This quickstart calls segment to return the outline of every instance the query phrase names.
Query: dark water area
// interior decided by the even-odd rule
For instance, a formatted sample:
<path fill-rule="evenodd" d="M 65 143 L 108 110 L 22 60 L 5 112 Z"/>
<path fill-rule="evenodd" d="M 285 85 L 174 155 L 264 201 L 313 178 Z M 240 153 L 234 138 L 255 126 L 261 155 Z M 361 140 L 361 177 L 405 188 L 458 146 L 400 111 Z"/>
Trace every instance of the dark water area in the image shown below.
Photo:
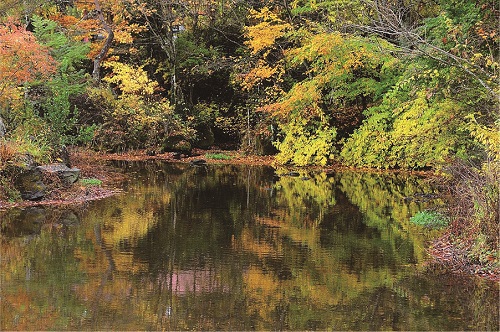
<path fill-rule="evenodd" d="M 499 285 L 473 276 L 453 274 L 429 262 L 425 245 L 433 236 L 432 232 L 409 223 L 409 218 L 418 211 L 438 207 L 442 202 L 432 197 L 436 190 L 428 180 L 414 175 L 365 173 L 345 171 L 327 175 L 321 172 L 290 174 L 288 170 L 268 167 L 222 165 L 193 166 L 186 164 L 152 162 L 117 164 L 130 178 L 120 195 L 88 203 L 84 207 L 59 209 L 38 207 L 0 211 L 1 239 L 0 330 L 342 330 L 499 330 Z"/>

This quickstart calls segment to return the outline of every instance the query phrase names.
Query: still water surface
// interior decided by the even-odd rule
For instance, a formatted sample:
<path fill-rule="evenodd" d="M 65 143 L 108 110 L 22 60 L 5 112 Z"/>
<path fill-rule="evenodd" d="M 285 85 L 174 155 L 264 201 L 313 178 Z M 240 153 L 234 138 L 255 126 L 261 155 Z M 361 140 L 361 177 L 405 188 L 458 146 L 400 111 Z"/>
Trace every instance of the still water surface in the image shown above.
<path fill-rule="evenodd" d="M 429 182 L 416 176 L 342 172 L 327 175 L 320 172 L 289 175 L 288 171 L 266 167 L 207 165 L 203 167 L 157 162 L 121 163 L 120 168 L 132 177 L 124 186 L 124 194 L 90 203 L 82 208 L 51 209 L 38 207 L 1 212 L 1 330 L 294 330 L 499 330 L 498 284 L 471 277 L 451 274 L 429 263 L 424 248 L 430 232 L 409 224 L 409 217 L 418 211 L 440 205 L 437 199 L 422 199 L 422 194 L 436 193 Z"/>

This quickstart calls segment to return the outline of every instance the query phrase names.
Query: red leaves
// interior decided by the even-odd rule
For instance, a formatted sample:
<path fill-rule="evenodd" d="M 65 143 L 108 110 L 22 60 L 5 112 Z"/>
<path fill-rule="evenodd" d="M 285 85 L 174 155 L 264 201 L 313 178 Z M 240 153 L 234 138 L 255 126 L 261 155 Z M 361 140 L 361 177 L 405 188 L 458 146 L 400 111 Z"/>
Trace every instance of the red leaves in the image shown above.
<path fill-rule="evenodd" d="M 0 84 L 4 85 L 8 82 L 13 82 L 20 84 L 34 79 L 40 76 L 47 76 L 54 72 L 56 68 L 56 62 L 49 54 L 48 49 L 38 44 L 35 36 L 18 23 L 10 20 L 0 26 Z"/>
<path fill-rule="evenodd" d="M 35 36 L 18 23 L 8 18 L 6 22 L 0 25 L 0 105 L 4 103 L 19 99 L 20 91 L 16 88 L 25 83 L 41 77 L 47 77 L 56 71 L 56 62 L 50 55 L 47 48 L 40 45 L 37 41 Z"/>

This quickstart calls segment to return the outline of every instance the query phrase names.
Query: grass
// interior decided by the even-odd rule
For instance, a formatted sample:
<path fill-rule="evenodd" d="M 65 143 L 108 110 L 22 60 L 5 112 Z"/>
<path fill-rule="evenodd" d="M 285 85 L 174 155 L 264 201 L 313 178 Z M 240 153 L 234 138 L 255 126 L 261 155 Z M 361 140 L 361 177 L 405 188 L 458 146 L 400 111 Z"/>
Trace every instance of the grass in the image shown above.
<path fill-rule="evenodd" d="M 226 154 L 222 153 L 209 153 L 205 154 L 205 156 L 207 159 L 222 160 L 228 160 L 232 159 L 232 157 Z"/>
<path fill-rule="evenodd" d="M 410 219 L 411 222 L 417 225 L 432 228 L 442 228 L 448 226 L 448 219 L 441 214 L 435 211 L 424 210 L 417 213 L 412 217 Z"/>
<path fill-rule="evenodd" d="M 84 178 L 80 180 L 80 183 L 84 186 L 100 186 L 102 185 L 102 181 L 98 179 L 94 178 Z"/>

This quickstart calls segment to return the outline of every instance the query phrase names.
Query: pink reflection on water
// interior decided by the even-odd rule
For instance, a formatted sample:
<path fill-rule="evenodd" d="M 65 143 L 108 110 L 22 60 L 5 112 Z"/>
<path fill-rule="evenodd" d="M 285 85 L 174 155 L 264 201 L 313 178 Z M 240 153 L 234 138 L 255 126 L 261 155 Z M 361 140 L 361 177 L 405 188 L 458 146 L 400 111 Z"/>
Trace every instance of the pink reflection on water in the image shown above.
<path fill-rule="evenodd" d="M 160 276 L 162 284 L 170 289 L 175 293 L 179 295 L 190 293 L 200 293 L 223 292 L 228 292 L 230 287 L 222 285 L 220 278 L 214 270 L 208 269 L 201 270 L 186 270 L 174 271 L 173 273 Z"/>

